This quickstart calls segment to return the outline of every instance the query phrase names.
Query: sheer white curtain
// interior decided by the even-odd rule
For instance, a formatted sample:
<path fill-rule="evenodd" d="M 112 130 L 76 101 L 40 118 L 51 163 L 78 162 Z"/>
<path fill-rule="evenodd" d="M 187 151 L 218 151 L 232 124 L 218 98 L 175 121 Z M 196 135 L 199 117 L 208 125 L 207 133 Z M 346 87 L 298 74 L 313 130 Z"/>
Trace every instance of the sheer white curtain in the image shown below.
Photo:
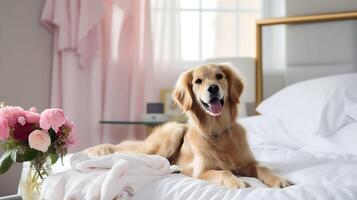
<path fill-rule="evenodd" d="M 158 88 L 168 88 L 173 86 L 179 74 L 186 69 L 182 67 L 181 52 L 181 22 L 180 17 L 177 12 L 178 6 L 178 0 L 151 0 L 151 22 L 153 41 L 153 60 L 155 73 L 154 73 L 156 84 Z M 159 92 L 156 93 L 159 95 Z"/>
<path fill-rule="evenodd" d="M 151 0 L 151 19 L 153 39 L 154 67 L 159 81 L 158 85 L 162 87 L 172 86 L 179 73 L 190 67 L 200 64 L 205 60 L 209 58 L 242 56 L 251 57 L 255 57 L 255 20 L 261 16 L 261 0 Z"/>

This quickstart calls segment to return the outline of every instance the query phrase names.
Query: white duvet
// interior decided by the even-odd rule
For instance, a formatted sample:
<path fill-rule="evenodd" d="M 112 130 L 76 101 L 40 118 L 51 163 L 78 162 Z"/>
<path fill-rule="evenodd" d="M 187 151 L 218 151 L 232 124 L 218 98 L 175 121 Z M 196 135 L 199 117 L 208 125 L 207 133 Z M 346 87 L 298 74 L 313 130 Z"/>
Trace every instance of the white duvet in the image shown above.
<path fill-rule="evenodd" d="M 275 172 L 287 178 L 296 185 L 281 189 L 267 187 L 258 180 L 253 178 L 241 177 L 246 181 L 250 183 L 253 187 L 245 189 L 230 189 L 201 180 L 189 177 L 179 174 L 173 174 L 165 175 L 140 187 L 132 198 L 134 200 L 196 200 L 230 200 L 234 199 L 247 200 L 276 199 L 280 200 L 295 199 L 307 200 L 312 199 L 333 200 L 337 199 L 346 200 L 357 200 L 357 156 L 328 153 L 311 153 L 299 147 L 300 143 L 304 140 L 300 137 L 310 137 L 306 135 L 288 135 L 289 128 L 281 126 L 261 117 L 246 118 L 240 122 L 247 128 L 249 141 L 256 158 L 264 165 L 269 167 Z M 295 141 L 299 145 L 294 145 Z M 353 130 L 356 134 L 357 130 Z"/>

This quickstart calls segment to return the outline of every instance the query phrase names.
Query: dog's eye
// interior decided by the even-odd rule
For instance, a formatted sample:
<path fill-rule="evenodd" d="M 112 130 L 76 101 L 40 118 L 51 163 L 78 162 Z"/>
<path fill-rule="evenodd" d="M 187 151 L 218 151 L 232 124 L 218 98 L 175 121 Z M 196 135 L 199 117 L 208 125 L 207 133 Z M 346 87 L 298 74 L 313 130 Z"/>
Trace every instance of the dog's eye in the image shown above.
<path fill-rule="evenodd" d="M 223 78 L 223 75 L 221 74 L 217 74 L 216 77 L 217 80 L 219 80 Z"/>
<path fill-rule="evenodd" d="M 197 84 L 201 84 L 202 83 L 202 79 L 196 79 L 195 83 Z"/>

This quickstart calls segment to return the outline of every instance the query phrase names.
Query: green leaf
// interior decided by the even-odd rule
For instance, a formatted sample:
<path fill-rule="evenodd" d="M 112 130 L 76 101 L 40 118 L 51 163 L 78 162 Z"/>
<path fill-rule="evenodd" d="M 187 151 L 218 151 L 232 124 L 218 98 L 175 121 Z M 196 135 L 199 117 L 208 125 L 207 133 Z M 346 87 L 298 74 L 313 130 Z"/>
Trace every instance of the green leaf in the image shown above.
<path fill-rule="evenodd" d="M 52 165 L 56 163 L 58 159 L 59 158 L 57 154 L 50 154 L 51 163 Z"/>
<path fill-rule="evenodd" d="M 55 154 L 56 152 L 54 145 L 51 144 L 51 147 L 50 145 L 47 151 L 47 153 L 51 154 Z"/>
<path fill-rule="evenodd" d="M 26 150 L 24 154 L 20 154 L 19 152 L 13 152 L 12 156 L 12 160 L 16 162 L 21 162 L 30 161 L 34 159 L 38 156 L 39 152 L 39 151 L 30 148 Z"/>
<path fill-rule="evenodd" d="M 15 152 L 13 151 L 8 151 L 6 152 L 1 156 L 0 161 L 0 174 L 2 174 L 9 170 L 9 169 L 13 163 L 12 157 L 11 159 L 13 153 Z"/>
<path fill-rule="evenodd" d="M 51 143 L 52 143 L 57 139 L 57 135 L 55 131 L 51 128 L 48 130 L 49 135 L 51 139 Z"/>

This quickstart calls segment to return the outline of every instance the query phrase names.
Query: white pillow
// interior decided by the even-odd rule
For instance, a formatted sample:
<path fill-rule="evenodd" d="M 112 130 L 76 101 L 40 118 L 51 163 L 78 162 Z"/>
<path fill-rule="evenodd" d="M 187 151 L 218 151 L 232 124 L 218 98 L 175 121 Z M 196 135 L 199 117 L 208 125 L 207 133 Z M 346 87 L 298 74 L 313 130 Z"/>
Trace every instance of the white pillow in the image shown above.
<path fill-rule="evenodd" d="M 280 120 L 271 118 L 267 116 L 261 115 L 249 117 L 239 119 L 239 123 L 241 123 L 245 128 L 247 132 L 247 137 L 250 145 L 255 146 L 261 146 L 270 145 L 284 147 L 292 149 L 298 149 L 306 146 L 310 144 L 310 140 L 311 134 L 306 134 L 298 129 L 292 128 L 283 124 Z"/>
<path fill-rule="evenodd" d="M 355 108 L 357 104 L 357 84 L 355 85 L 343 85 L 341 88 L 341 84 L 337 86 L 334 92 L 332 92 L 325 105 L 323 109 L 320 117 L 320 121 L 318 129 L 314 134 L 322 136 L 327 136 L 332 134 L 336 132 L 339 128 L 347 124 L 357 121 L 356 116 Z"/>
<path fill-rule="evenodd" d="M 357 73 L 353 73 L 313 79 L 301 82 L 288 86 L 262 102 L 257 108 L 257 111 L 261 114 L 273 118 L 278 119 L 288 127 L 293 128 L 305 133 L 311 134 L 315 133 L 319 135 L 329 135 L 338 129 L 343 123 L 336 124 L 332 123 L 334 119 L 339 119 L 346 115 L 346 110 L 338 113 L 332 113 L 333 110 L 338 111 L 338 109 L 331 109 L 331 105 L 337 107 L 334 96 L 339 94 L 335 93 L 341 91 L 348 91 L 349 94 L 357 94 L 357 89 L 353 89 L 353 87 L 357 87 Z M 325 119 L 321 116 L 323 115 L 329 114 L 329 118 Z M 325 124 L 330 122 L 330 127 Z M 327 109 L 331 110 L 329 111 L 322 112 Z M 345 101 L 340 99 L 341 103 Z"/>
<path fill-rule="evenodd" d="M 354 104 L 354 106 L 353 104 L 347 112 L 347 115 L 352 119 L 355 121 L 357 121 L 357 104 Z"/>
<path fill-rule="evenodd" d="M 357 148 L 356 144 L 357 138 L 357 123 L 351 123 L 340 128 L 337 132 L 330 136 L 326 137 L 320 137 L 312 136 L 311 141 L 310 139 L 310 144 L 306 146 L 306 147 L 302 149 L 309 152 L 324 153 L 333 153 L 346 155 L 345 154 L 357 155 Z"/>

